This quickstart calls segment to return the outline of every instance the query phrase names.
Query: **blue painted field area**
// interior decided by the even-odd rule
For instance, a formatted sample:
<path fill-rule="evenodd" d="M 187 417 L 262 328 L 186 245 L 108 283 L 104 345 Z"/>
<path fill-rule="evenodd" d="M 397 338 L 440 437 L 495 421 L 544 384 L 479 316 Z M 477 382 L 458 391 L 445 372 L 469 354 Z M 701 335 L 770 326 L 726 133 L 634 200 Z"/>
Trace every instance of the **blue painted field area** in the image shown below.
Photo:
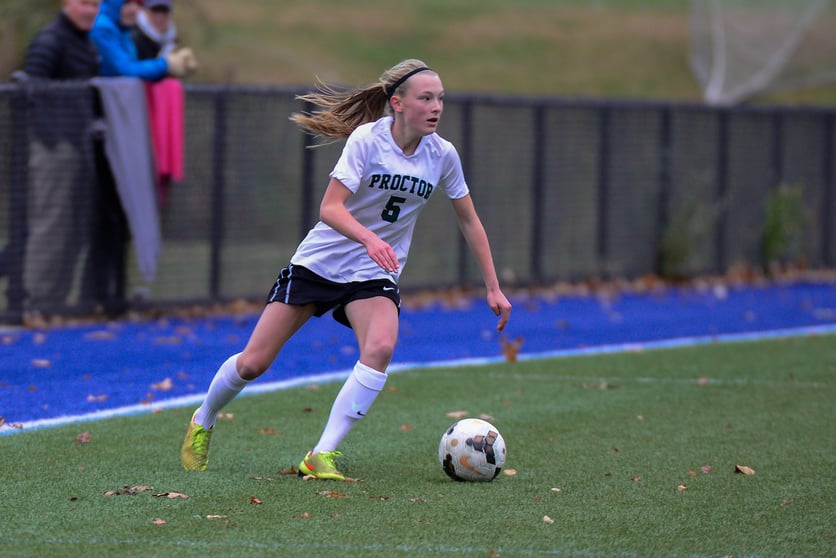
<path fill-rule="evenodd" d="M 0 414 L 5 420 L 0 433 L 18 432 L 27 428 L 94 417 L 128 408 L 137 413 L 161 405 L 192 404 L 205 391 L 219 364 L 243 347 L 258 315 L 190 320 L 169 319 L 145 323 L 122 322 L 45 330 L 0 329 Z M 507 340 L 522 340 L 520 358 L 613 350 L 629 346 L 709 342 L 715 339 L 795 334 L 816 334 L 836 331 L 836 283 L 798 283 L 790 285 L 667 289 L 643 294 L 620 294 L 616 296 L 562 296 L 554 298 L 515 297 L 511 322 L 504 334 Z M 496 319 L 480 298 L 451 309 L 438 306 L 402 311 L 400 338 L 393 366 L 503 358 L 500 338 L 495 329 Z M 358 357 L 353 333 L 327 316 L 312 320 L 289 342 L 271 369 L 251 387 L 257 390 L 320 378 L 351 368 Z"/>

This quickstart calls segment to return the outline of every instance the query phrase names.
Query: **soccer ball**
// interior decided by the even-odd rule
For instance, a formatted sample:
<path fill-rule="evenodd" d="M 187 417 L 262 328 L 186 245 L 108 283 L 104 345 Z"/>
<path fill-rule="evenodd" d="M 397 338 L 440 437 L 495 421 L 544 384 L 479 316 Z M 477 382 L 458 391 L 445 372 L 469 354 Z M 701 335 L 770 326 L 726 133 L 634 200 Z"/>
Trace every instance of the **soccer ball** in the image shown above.
<path fill-rule="evenodd" d="M 496 427 L 481 419 L 470 418 L 460 420 L 450 426 L 442 435 L 438 450 L 439 460 L 446 474 L 456 481 L 491 481 L 499 474 L 506 460 L 506 446 L 503 438 Z"/>

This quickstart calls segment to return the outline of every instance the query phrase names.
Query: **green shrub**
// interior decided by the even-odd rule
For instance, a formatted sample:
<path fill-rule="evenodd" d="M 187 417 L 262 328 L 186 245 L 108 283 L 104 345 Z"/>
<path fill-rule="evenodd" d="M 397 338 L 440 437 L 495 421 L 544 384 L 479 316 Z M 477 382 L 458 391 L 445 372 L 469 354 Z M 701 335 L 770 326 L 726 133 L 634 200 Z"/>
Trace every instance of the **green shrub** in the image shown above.
<path fill-rule="evenodd" d="M 800 264 L 802 256 L 802 243 L 806 217 L 803 198 L 803 187 L 796 185 L 782 184 L 770 192 L 765 201 L 765 218 L 764 227 L 761 238 L 761 251 L 762 265 L 765 271 L 769 272 L 777 267 Z"/>

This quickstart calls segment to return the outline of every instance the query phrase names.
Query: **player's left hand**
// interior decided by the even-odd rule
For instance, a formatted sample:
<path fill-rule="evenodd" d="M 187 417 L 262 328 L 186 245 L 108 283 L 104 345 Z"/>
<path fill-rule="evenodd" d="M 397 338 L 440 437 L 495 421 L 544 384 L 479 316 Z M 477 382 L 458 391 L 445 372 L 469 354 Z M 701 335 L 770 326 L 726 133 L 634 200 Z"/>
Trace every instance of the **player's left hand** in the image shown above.
<path fill-rule="evenodd" d="M 508 323 L 512 306 L 505 295 L 500 291 L 488 292 L 487 302 L 494 314 L 500 317 L 497 327 L 497 331 L 501 333 Z"/>

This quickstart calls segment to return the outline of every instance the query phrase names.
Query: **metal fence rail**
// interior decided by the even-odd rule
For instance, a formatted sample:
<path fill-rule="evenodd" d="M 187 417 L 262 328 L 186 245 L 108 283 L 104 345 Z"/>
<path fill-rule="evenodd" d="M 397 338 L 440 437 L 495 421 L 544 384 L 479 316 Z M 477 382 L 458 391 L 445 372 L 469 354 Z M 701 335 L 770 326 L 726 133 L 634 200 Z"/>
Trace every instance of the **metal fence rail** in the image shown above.
<path fill-rule="evenodd" d="M 530 286 L 591 278 L 633 277 L 655 273 L 684 276 L 723 272 L 736 265 L 761 266 L 766 257 L 790 259 L 814 268 L 831 268 L 836 260 L 836 161 L 834 157 L 836 108 L 758 107 L 715 109 L 696 104 L 605 101 L 448 94 L 440 133 L 457 145 L 476 206 L 489 233 L 498 270 L 507 285 Z M 186 178 L 171 187 L 169 202 L 162 209 L 163 252 L 156 281 L 146 286 L 130 263 L 127 293 L 138 293 L 160 303 L 203 302 L 262 297 L 308 228 L 315 222 L 318 204 L 341 144 L 309 149 L 310 139 L 296 129 L 287 116 L 303 108 L 291 89 L 190 85 L 186 97 Z M 0 321 L 19 322 L 26 305 L 22 266 L 27 230 L 27 158 L 31 124 L 39 118 L 33 96 L 51 96 L 59 106 L 62 96 L 95 93 L 84 83 L 34 91 L 15 84 L 1 84 L 0 97 L 0 294 Z M 422 215 L 401 287 L 407 290 L 479 284 L 478 269 L 465 248 L 449 208 L 440 195 Z M 768 223 L 767 208 L 790 204 L 795 197 L 780 198 L 780 192 L 795 193 L 803 206 L 796 222 Z M 802 227 L 782 253 L 764 253 L 765 234 L 791 233 L 794 225 Z M 52 111 L 53 126 L 77 125 L 78 115 Z M 76 287 L 69 307 L 84 306 Z"/>

